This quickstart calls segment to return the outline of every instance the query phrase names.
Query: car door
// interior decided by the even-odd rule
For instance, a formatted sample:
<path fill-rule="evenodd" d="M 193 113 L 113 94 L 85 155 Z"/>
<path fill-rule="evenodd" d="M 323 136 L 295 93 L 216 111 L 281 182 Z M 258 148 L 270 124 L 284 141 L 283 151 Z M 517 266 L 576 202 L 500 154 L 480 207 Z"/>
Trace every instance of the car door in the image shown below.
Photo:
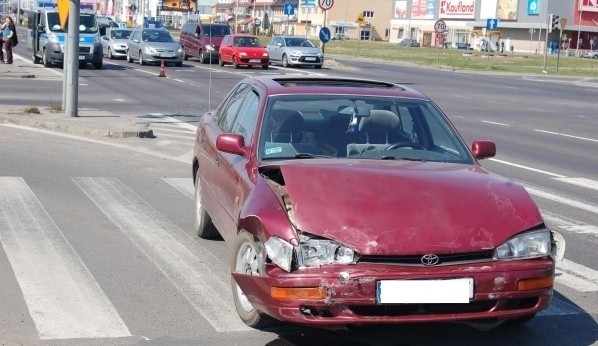
<path fill-rule="evenodd" d="M 218 135 L 231 132 L 233 123 L 241 108 L 244 99 L 249 89 L 248 84 L 242 84 L 231 92 L 218 111 L 214 120 L 206 126 L 203 133 L 202 144 L 204 155 L 199 155 L 199 167 L 201 171 L 201 184 L 205 207 L 213 222 L 225 239 L 231 231 L 231 227 L 236 230 L 235 223 L 231 217 L 232 201 L 229 200 L 231 185 L 236 186 L 236 177 L 230 167 L 234 165 L 233 161 L 239 160 L 240 156 L 219 152 L 215 146 Z M 223 161 L 228 163 L 222 165 Z"/>
<path fill-rule="evenodd" d="M 138 54 L 140 41 L 140 37 L 141 31 L 139 30 L 135 30 L 131 36 L 128 42 L 128 46 L 129 56 L 134 59 L 138 59 L 139 58 Z"/>
<path fill-rule="evenodd" d="M 231 61 L 231 54 L 230 54 L 233 37 L 231 36 L 226 36 L 223 40 L 219 50 L 220 54 L 220 58 L 223 62 L 230 63 Z"/>
<path fill-rule="evenodd" d="M 270 42 L 268 46 L 268 51 L 270 56 L 270 60 L 277 62 L 281 62 L 282 53 L 283 49 L 282 48 L 283 43 L 284 45 L 284 41 L 281 37 L 277 37 L 270 41 Z"/>

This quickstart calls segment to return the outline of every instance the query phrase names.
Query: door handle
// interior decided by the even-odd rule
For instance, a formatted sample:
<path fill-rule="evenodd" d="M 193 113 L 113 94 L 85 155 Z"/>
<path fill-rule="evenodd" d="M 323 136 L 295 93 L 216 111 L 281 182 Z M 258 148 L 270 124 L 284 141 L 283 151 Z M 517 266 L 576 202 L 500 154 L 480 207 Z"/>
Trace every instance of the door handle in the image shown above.
<path fill-rule="evenodd" d="M 219 166 L 220 161 L 220 157 L 218 156 L 215 157 L 215 162 L 216 166 Z"/>

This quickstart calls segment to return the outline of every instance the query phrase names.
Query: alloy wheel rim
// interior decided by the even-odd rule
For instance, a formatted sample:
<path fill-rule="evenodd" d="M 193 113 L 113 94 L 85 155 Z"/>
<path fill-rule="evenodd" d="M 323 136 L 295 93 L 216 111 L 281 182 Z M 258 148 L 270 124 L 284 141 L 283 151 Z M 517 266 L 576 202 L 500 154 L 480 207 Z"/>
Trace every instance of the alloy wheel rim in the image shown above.
<path fill-rule="evenodd" d="M 252 244 L 246 242 L 242 244 L 237 255 L 236 264 L 236 272 L 245 274 L 246 275 L 259 276 L 259 265 L 256 251 Z M 240 304 L 244 311 L 249 312 L 253 311 L 255 309 L 251 304 L 246 296 L 241 289 L 237 283 L 236 285 L 237 295 Z"/>

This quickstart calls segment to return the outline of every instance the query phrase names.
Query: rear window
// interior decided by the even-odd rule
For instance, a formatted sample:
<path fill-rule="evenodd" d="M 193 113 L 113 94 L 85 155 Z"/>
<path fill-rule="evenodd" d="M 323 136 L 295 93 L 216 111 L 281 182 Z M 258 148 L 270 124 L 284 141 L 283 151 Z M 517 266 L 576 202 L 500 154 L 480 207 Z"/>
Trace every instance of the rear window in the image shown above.
<path fill-rule="evenodd" d="M 223 25 L 207 25 L 203 27 L 203 35 L 210 37 L 223 37 L 232 33 L 231 28 L 227 26 Z"/>

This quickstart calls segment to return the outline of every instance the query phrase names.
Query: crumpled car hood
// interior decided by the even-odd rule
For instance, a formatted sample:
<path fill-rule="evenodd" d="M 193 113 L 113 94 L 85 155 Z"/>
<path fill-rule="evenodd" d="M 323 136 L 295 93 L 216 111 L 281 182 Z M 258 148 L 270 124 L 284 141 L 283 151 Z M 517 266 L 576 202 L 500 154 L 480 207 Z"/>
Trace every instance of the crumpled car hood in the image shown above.
<path fill-rule="evenodd" d="M 476 165 L 395 161 L 349 160 L 338 160 L 327 162 L 320 160 L 295 161 L 281 162 L 280 167 L 292 205 L 297 228 L 301 231 L 332 239 L 352 248 L 362 255 L 402 255 L 431 253 L 444 254 L 484 251 L 495 248 L 517 233 L 542 224 L 542 218 L 536 205 L 522 186 L 502 177 L 490 173 Z"/>

